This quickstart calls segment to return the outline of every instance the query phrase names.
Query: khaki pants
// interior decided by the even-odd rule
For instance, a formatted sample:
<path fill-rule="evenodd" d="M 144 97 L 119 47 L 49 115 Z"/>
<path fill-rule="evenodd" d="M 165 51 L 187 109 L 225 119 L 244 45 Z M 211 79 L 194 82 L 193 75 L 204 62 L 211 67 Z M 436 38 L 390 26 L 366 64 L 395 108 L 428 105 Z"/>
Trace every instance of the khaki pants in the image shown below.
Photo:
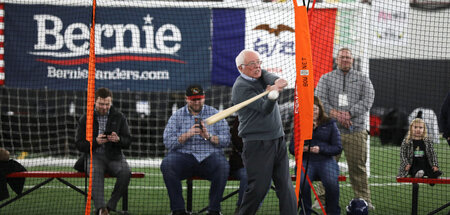
<path fill-rule="evenodd" d="M 345 134 L 341 133 L 341 141 L 346 158 L 348 167 L 350 180 L 354 194 L 354 198 L 362 198 L 369 203 L 371 203 L 370 191 L 369 186 L 366 167 L 367 155 L 367 137 L 368 135 L 366 131 L 362 131 L 360 132 L 354 132 L 349 134 Z M 325 205 L 325 190 L 322 184 L 320 182 L 314 186 L 319 197 L 321 202 Z M 336 156 L 336 160 L 339 161 L 340 155 Z"/>

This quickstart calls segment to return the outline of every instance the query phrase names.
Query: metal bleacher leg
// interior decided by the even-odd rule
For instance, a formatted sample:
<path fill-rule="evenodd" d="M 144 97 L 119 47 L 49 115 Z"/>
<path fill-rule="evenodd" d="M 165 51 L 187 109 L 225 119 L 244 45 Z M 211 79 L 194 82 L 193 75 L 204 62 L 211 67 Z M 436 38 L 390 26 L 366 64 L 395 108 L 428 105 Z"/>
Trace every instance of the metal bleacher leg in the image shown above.
<path fill-rule="evenodd" d="M 49 178 L 44 181 L 38 184 L 22 193 L 11 199 L 1 204 L 0 207 L 1 208 L 13 202 L 30 193 L 38 189 L 42 186 L 50 182 L 55 178 Z"/>
<path fill-rule="evenodd" d="M 229 194 L 222 198 L 221 202 L 222 202 L 231 197 L 239 193 L 239 187 L 238 189 Z M 204 212 L 208 209 L 208 205 L 207 207 L 205 207 L 196 213 L 200 214 Z"/>
<path fill-rule="evenodd" d="M 192 183 L 192 179 L 188 179 L 186 180 L 187 188 L 187 206 L 186 204 L 187 210 L 188 212 L 192 212 L 192 200 L 193 190 L 192 185 L 193 187 Z"/>
<path fill-rule="evenodd" d="M 437 213 L 442 210 L 450 206 L 450 202 L 449 202 L 445 204 L 429 213 L 428 214 L 428 215 L 432 215 Z M 450 215 L 450 212 L 449 213 Z"/>
<path fill-rule="evenodd" d="M 412 188 L 413 186 L 412 193 L 412 209 L 411 214 L 413 215 L 417 215 L 418 203 L 418 196 L 419 188 L 419 184 L 415 183 L 412 183 Z"/>

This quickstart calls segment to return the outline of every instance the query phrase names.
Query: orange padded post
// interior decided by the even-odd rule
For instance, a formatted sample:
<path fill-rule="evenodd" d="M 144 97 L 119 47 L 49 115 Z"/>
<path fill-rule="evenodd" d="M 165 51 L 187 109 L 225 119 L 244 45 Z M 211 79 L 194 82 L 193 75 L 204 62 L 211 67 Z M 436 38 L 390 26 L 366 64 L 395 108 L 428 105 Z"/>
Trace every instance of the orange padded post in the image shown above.
<path fill-rule="evenodd" d="M 88 72 L 88 79 L 87 100 L 87 104 L 86 135 L 86 140 L 90 142 L 90 156 L 89 177 L 89 183 L 85 211 L 85 215 L 89 215 L 91 208 L 92 184 L 92 154 L 93 132 L 93 120 L 95 97 L 95 20 L 96 0 L 93 0 L 92 17 L 92 23 L 90 31 L 90 46 Z"/>

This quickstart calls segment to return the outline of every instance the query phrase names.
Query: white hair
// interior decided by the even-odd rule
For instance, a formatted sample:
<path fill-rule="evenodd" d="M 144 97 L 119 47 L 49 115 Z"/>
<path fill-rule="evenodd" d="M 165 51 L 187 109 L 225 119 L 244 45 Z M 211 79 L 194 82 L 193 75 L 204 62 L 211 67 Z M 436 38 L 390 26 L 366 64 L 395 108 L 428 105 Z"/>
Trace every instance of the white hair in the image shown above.
<path fill-rule="evenodd" d="M 240 65 L 244 64 L 245 60 L 245 55 L 250 52 L 255 53 L 259 58 L 259 53 L 253 50 L 247 49 L 245 49 L 241 51 L 235 59 L 236 66 L 239 72 L 240 72 L 239 67 Z"/>

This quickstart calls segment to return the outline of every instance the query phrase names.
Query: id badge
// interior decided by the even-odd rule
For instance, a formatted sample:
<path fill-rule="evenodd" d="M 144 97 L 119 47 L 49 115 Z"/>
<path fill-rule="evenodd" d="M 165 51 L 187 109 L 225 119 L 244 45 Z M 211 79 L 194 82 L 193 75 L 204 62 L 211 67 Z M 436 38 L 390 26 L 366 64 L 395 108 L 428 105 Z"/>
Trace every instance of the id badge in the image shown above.
<path fill-rule="evenodd" d="M 346 106 L 350 105 L 348 103 L 348 98 L 347 94 L 339 94 L 338 106 L 343 107 L 341 106 Z"/>

